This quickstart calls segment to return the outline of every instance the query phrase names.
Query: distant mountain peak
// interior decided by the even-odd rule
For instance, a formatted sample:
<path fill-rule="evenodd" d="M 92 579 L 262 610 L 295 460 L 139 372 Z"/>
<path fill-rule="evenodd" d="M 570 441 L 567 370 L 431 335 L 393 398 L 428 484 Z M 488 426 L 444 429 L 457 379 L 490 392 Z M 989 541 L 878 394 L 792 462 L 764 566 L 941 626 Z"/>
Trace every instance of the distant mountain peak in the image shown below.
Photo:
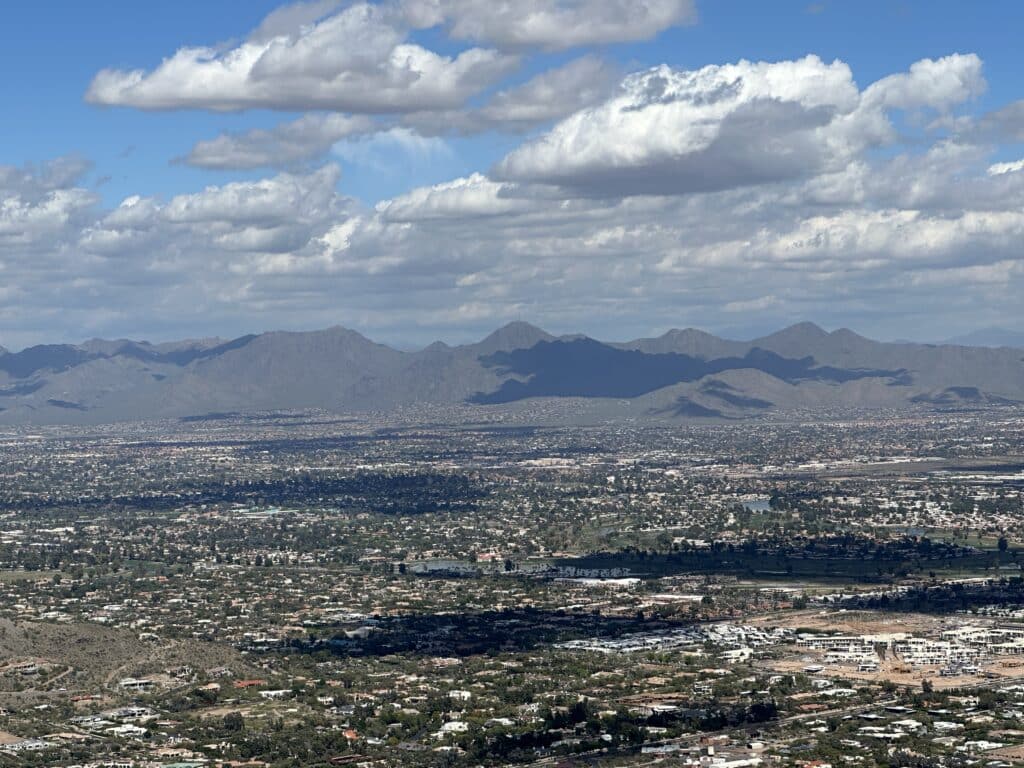
<path fill-rule="evenodd" d="M 973 331 L 969 333 L 948 339 L 941 343 L 962 346 L 1007 347 L 1020 349 L 1024 348 L 1024 332 L 998 327 L 990 327 Z"/>
<path fill-rule="evenodd" d="M 372 343 L 376 343 L 363 334 L 352 329 L 339 325 L 335 325 L 326 329 L 325 333 L 332 335 L 349 339 L 356 339 Z"/>
<path fill-rule="evenodd" d="M 526 322 L 520 321 L 513 321 L 496 330 L 474 346 L 482 353 L 487 354 L 499 351 L 507 351 L 531 347 L 540 342 L 553 340 L 555 337 L 543 330 Z"/>
<path fill-rule="evenodd" d="M 830 335 L 833 337 L 841 337 L 863 339 L 866 338 L 850 329 L 844 327 L 833 331 Z"/>
<path fill-rule="evenodd" d="M 660 338 L 666 339 L 689 338 L 718 338 L 705 331 L 691 327 L 688 327 L 683 329 L 673 328 L 665 332 Z"/>
<path fill-rule="evenodd" d="M 640 339 L 620 344 L 623 348 L 640 350 L 648 353 L 669 354 L 682 354 L 707 359 L 714 357 L 723 357 L 733 354 L 741 354 L 745 344 L 720 338 L 703 330 L 689 327 L 683 329 L 673 328 L 657 337 Z"/>
<path fill-rule="evenodd" d="M 91 354 L 100 355 L 114 355 L 126 348 L 132 348 L 149 349 L 150 345 L 146 342 L 123 339 L 110 340 L 97 338 L 93 338 L 79 345 L 79 348 Z"/>
<path fill-rule="evenodd" d="M 527 333 L 551 337 L 548 333 L 542 329 L 525 321 L 517 320 L 509 322 L 492 332 L 489 336 L 495 336 L 499 334 L 518 333 Z"/>
<path fill-rule="evenodd" d="M 812 322 L 805 321 L 787 327 L 774 333 L 755 339 L 750 342 L 753 346 L 770 350 L 788 357 L 801 357 L 826 347 L 830 347 L 835 339 L 826 331 L 819 326 Z"/>
<path fill-rule="evenodd" d="M 452 348 L 448 344 L 439 340 L 433 342 L 423 349 L 422 351 L 426 353 L 446 352 Z"/>
<path fill-rule="evenodd" d="M 827 338 L 830 334 L 815 323 L 808 321 L 804 321 L 789 326 L 766 337 L 777 339 L 788 338 L 796 340 L 811 339 L 820 339 Z"/>

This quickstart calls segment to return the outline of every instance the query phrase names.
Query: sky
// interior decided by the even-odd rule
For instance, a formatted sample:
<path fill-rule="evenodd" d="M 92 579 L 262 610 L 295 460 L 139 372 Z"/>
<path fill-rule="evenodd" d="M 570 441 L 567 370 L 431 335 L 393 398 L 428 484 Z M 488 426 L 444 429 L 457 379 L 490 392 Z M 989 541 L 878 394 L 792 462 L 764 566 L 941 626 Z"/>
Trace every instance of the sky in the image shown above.
<path fill-rule="evenodd" d="M 96 337 L 165 340 L 342 325 L 402 347 L 477 339 L 506 322 L 526 319 L 551 331 L 622 340 L 691 326 L 744 339 L 804 320 L 884 339 L 938 340 L 992 326 L 1024 331 L 1024 89 L 1019 43 L 1024 7 L 1020 2 L 669 0 L 387 0 L 381 2 L 188 0 L 172 3 L 36 1 L 5 3 L 0 37 L 0 344 L 9 349 Z"/>

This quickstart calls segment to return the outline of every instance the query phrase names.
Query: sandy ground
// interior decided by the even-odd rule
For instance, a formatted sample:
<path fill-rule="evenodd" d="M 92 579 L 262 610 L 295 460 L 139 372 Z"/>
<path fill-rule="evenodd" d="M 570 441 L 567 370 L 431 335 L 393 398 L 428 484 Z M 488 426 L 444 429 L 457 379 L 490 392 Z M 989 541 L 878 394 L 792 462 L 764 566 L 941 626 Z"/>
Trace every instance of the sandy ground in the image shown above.
<path fill-rule="evenodd" d="M 906 669 L 901 665 L 891 665 L 883 664 L 877 673 L 858 672 L 855 667 L 836 665 L 825 665 L 821 672 L 813 673 L 813 677 L 837 678 L 866 683 L 880 683 L 887 680 L 902 686 L 920 688 L 924 679 L 931 680 L 935 689 L 945 689 L 976 685 L 987 681 L 985 677 L 975 676 L 939 677 L 937 668 L 921 668 L 903 672 L 896 669 Z M 765 661 L 765 667 L 773 672 L 790 674 L 803 672 L 805 666 L 816 661 L 788 660 L 790 661 Z"/>
<path fill-rule="evenodd" d="M 1024 745 L 1019 745 L 1001 748 L 984 753 L 986 758 L 997 758 L 1013 760 L 1024 760 Z"/>
<path fill-rule="evenodd" d="M 824 653 L 795 648 L 792 656 L 782 660 L 764 660 L 756 663 L 772 671 L 782 673 L 801 673 L 807 665 L 818 665 L 824 668 L 812 675 L 829 678 L 838 678 L 867 683 L 880 683 L 887 680 L 902 686 L 920 687 L 925 679 L 930 680 L 936 690 L 975 686 L 991 682 L 993 678 L 982 675 L 967 675 L 944 677 L 939 676 L 939 667 L 913 667 L 901 661 L 892 659 L 880 661 L 878 672 L 859 672 L 856 666 L 823 663 Z M 1024 658 L 997 658 L 983 667 L 984 671 L 999 678 L 1024 678 Z"/>
<path fill-rule="evenodd" d="M 223 717 L 230 713 L 236 712 L 240 714 L 244 717 L 252 717 L 253 708 L 250 706 L 221 706 L 203 710 L 198 713 L 200 718 L 205 719 Z"/>

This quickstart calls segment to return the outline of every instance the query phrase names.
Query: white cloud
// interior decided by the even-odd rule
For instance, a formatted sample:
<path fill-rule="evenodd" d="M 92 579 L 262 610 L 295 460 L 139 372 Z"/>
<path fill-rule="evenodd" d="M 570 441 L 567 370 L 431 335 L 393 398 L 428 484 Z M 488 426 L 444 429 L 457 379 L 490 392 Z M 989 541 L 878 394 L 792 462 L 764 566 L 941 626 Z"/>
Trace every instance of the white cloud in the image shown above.
<path fill-rule="evenodd" d="M 581 111 L 561 122 L 546 135 L 513 151 L 495 170 L 499 178 L 555 184 L 597 195 L 705 191 L 799 176 L 841 165 L 849 155 L 842 136 L 828 130 L 838 115 L 853 113 L 860 101 L 849 68 L 843 63 L 824 64 L 815 56 L 796 61 L 773 64 L 743 62 L 682 73 L 664 65 L 625 79 L 622 92 L 597 107 Z"/>
<path fill-rule="evenodd" d="M 746 300 L 728 302 L 724 306 L 723 311 L 733 313 L 742 313 L 761 312 L 781 306 L 783 302 L 773 295 L 769 295 Z"/>
<path fill-rule="evenodd" d="M 323 215 L 330 212 L 336 198 L 335 186 L 340 174 L 336 166 L 328 165 L 309 175 L 281 174 L 273 178 L 247 182 L 235 182 L 220 186 L 211 186 L 198 193 L 177 196 L 161 209 L 162 218 L 172 222 L 187 223 L 220 222 L 229 223 L 252 222 L 263 225 L 290 222 L 309 214 Z"/>
<path fill-rule="evenodd" d="M 344 138 L 376 131 L 375 123 L 368 117 L 313 113 L 305 115 L 293 121 L 281 124 L 270 129 L 259 129 L 241 133 L 227 133 L 210 140 L 198 142 L 181 161 L 190 165 L 212 169 L 243 169 L 265 167 L 288 167 L 326 154 L 334 144 Z"/>
<path fill-rule="evenodd" d="M 1024 142 L 1024 100 L 1019 100 L 987 114 L 976 122 L 968 121 L 968 128 L 963 132 L 970 136 L 979 136 L 985 140 Z"/>
<path fill-rule="evenodd" d="M 873 107 L 907 109 L 927 107 L 938 110 L 947 110 L 984 92 L 986 85 L 982 72 L 982 60 L 975 54 L 953 54 L 936 60 L 924 59 L 912 64 L 908 72 L 891 75 L 881 79 L 865 89 L 863 97 L 866 104 Z"/>
<path fill-rule="evenodd" d="M 996 163 L 989 166 L 987 171 L 990 176 L 997 176 L 1024 170 L 1024 160 Z"/>
<path fill-rule="evenodd" d="M 0 166 L 0 264 L 11 266 L 13 262 L 36 257 L 39 253 L 58 248 L 61 242 L 90 216 L 98 203 L 97 195 L 75 185 L 89 165 L 77 158 L 69 157 L 48 162 L 40 168 Z"/>
<path fill-rule="evenodd" d="M 175 161 L 197 167 L 221 170 L 263 168 L 291 168 L 323 157 L 342 140 L 350 139 L 337 147 L 337 155 L 365 163 L 367 155 L 386 149 L 397 148 L 407 155 L 423 156 L 444 154 L 446 147 L 437 136 L 453 133 L 468 134 L 491 130 L 517 132 L 555 120 L 605 98 L 617 84 L 616 71 L 611 65 L 595 56 L 584 56 L 563 66 L 544 71 L 522 84 L 495 94 L 485 106 L 477 109 L 416 112 L 405 117 L 403 126 L 388 125 L 365 115 L 344 115 L 333 113 L 310 113 L 270 128 L 223 134 L 212 139 L 197 142 L 188 154 Z"/>
<path fill-rule="evenodd" d="M 265 328 L 349 324 L 375 335 L 421 326 L 424 341 L 450 324 L 469 323 L 476 332 L 517 314 L 562 328 L 603 329 L 727 325 L 742 313 L 805 316 L 861 327 L 888 305 L 907 315 L 927 315 L 937 303 L 949 311 L 972 286 L 984 286 L 985 311 L 1013 311 L 1024 275 L 1013 266 L 1024 229 L 1024 189 L 1010 190 L 1002 210 L 871 209 L 872 201 L 826 205 L 803 197 L 803 185 L 743 189 L 687 196 L 592 199 L 535 195 L 535 188 L 511 186 L 479 174 L 407 193 L 366 211 L 337 192 L 338 169 L 328 166 L 316 171 L 220 185 L 169 199 L 133 196 L 108 212 L 86 207 L 45 227 L 20 229 L 31 242 L 0 241 L 0 271 L 20 293 L 6 300 L 36 323 L 30 331 L 50 340 L 90 333 L 178 335 L 189 331 L 230 332 Z M 1002 184 L 979 169 L 978 184 Z"/>
<path fill-rule="evenodd" d="M 265 42 L 281 36 L 296 35 L 309 26 L 330 15 L 342 5 L 344 0 L 308 0 L 303 2 L 297 2 L 279 7 L 267 15 L 256 30 L 249 35 L 249 40 L 255 42 Z"/>
<path fill-rule="evenodd" d="M 692 0 L 515 0 L 406 0 L 403 4 L 407 14 L 424 27 L 446 22 L 453 38 L 486 42 L 505 48 L 539 48 L 557 50 L 587 45 L 645 40 L 670 27 L 693 22 L 697 16 Z"/>
<path fill-rule="evenodd" d="M 490 124 L 503 127 L 518 125 L 531 126 L 553 120 L 602 100 L 608 96 L 613 89 L 617 73 L 611 65 L 595 56 L 584 56 L 560 67 L 544 71 L 522 85 L 498 93 L 479 112 L 481 118 Z"/>
<path fill-rule="evenodd" d="M 377 209 L 383 219 L 389 222 L 400 222 L 505 215 L 532 209 L 535 204 L 530 201 L 501 196 L 504 185 L 491 181 L 479 173 L 472 176 L 433 186 L 414 189 L 408 193 L 379 204 Z"/>
<path fill-rule="evenodd" d="M 411 164 L 419 164 L 450 156 L 450 150 L 446 142 L 438 137 L 422 136 L 406 127 L 395 127 L 375 133 L 351 137 L 338 141 L 332 148 L 332 155 L 351 164 L 382 173 L 399 174 L 409 174 Z"/>
<path fill-rule="evenodd" d="M 827 65 L 814 55 L 799 60 L 770 63 L 743 62 L 680 72 L 664 65 L 625 79 L 622 92 L 599 105 L 569 116 L 542 137 L 511 152 L 494 170 L 498 179 L 551 184 L 589 195 L 664 194 L 703 192 L 843 171 L 865 148 L 892 140 L 894 134 L 885 109 L 912 106 L 946 109 L 983 88 L 977 56 L 957 56 L 914 64 L 910 72 L 886 78 L 860 93 L 847 64 L 837 61 Z"/>
<path fill-rule="evenodd" d="M 616 67 L 596 56 L 586 55 L 559 67 L 542 71 L 524 83 L 498 92 L 482 107 L 462 110 L 432 111 L 412 113 L 403 118 L 404 123 L 427 135 L 460 134 L 473 134 L 488 131 L 521 132 L 555 121 L 591 105 L 601 102 L 613 92 L 618 84 Z"/>
<path fill-rule="evenodd" d="M 516 67 L 517 58 L 486 49 L 470 48 L 450 58 L 405 41 L 407 33 L 399 16 L 390 7 L 356 3 L 333 15 L 295 29 L 293 24 L 271 24 L 272 38 L 260 34 L 230 49 L 182 48 L 151 71 L 106 69 L 97 74 L 88 88 L 85 99 L 96 104 L 158 110 L 191 108 L 228 111 L 258 108 L 291 110 L 318 109 L 375 114 L 457 107 Z"/>

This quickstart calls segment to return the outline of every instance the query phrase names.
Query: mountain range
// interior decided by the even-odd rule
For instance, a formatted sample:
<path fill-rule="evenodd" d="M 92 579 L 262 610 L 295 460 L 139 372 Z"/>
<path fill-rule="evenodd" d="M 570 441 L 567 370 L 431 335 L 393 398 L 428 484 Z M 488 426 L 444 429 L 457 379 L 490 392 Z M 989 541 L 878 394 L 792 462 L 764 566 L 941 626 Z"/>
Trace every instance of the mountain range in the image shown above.
<path fill-rule="evenodd" d="M 978 330 L 948 339 L 944 343 L 948 344 L 970 346 L 1003 347 L 1014 347 L 1024 349 L 1024 332 L 1015 331 L 1004 328 L 991 327 Z"/>
<path fill-rule="evenodd" d="M 419 351 L 402 351 L 374 342 L 356 332 L 338 327 L 312 332 L 270 332 L 229 340 L 207 339 L 158 344 L 125 340 L 94 340 L 78 345 L 40 345 L 14 353 L 0 348 L 0 424 L 98 423 L 296 409 L 391 412 L 405 408 L 521 409 L 543 404 L 550 419 L 736 419 L 782 412 L 822 413 L 840 408 L 879 409 L 955 409 L 1024 404 L 1024 352 L 1020 348 L 876 342 L 845 329 L 829 332 L 805 322 L 751 341 L 728 340 L 694 329 L 672 330 L 659 337 L 612 344 L 577 335 L 557 337 L 519 321 L 504 326 L 477 343 L 451 347 L 439 341 Z"/>

